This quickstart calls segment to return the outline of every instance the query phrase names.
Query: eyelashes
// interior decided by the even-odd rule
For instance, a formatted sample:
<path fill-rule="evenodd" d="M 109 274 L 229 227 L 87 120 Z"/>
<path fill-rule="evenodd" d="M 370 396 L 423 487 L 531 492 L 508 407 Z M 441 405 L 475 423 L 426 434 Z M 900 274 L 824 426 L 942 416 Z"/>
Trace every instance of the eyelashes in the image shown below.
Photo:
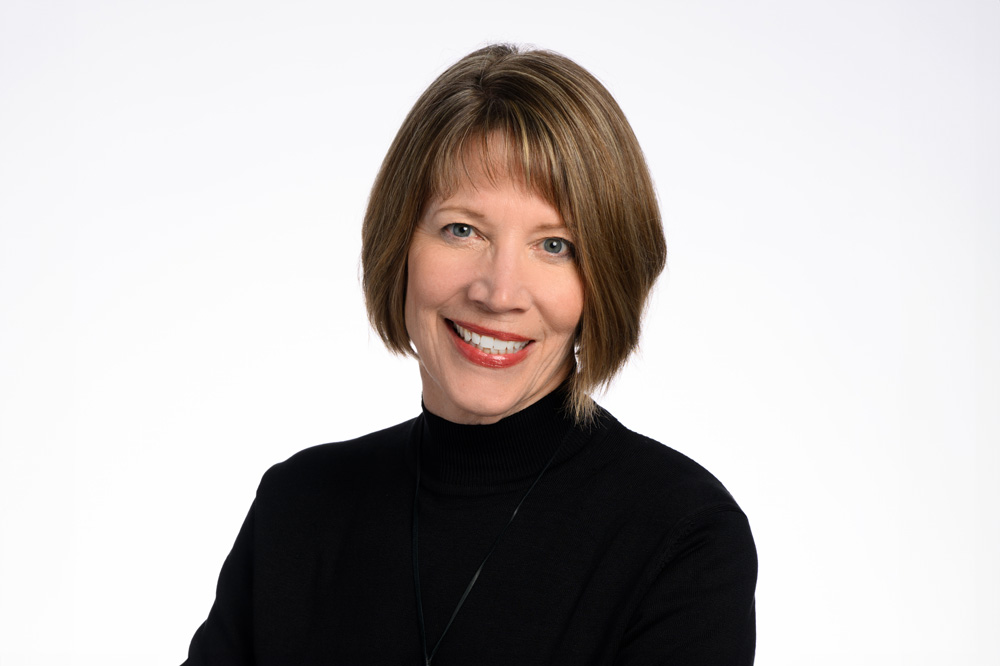
<path fill-rule="evenodd" d="M 471 225 L 459 223 L 446 224 L 445 231 L 458 238 L 466 238 L 470 237 L 474 234 L 475 230 Z"/>
<path fill-rule="evenodd" d="M 539 242 L 538 247 L 547 255 L 553 258 L 575 258 L 575 247 L 569 240 L 559 237 L 546 237 Z M 449 223 L 443 227 L 442 233 L 452 239 L 467 239 L 480 236 L 478 230 L 471 225 L 464 223 Z"/>
<path fill-rule="evenodd" d="M 542 249 L 546 252 L 558 256 L 565 255 L 571 257 L 575 256 L 575 249 L 572 243 L 562 238 L 553 237 L 544 239 L 542 243 Z"/>

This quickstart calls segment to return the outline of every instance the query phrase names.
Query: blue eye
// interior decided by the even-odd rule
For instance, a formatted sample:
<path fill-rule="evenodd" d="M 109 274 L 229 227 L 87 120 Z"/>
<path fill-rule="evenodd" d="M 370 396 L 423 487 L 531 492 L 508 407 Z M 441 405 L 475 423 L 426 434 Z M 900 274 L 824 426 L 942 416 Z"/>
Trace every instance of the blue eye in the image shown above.
<path fill-rule="evenodd" d="M 573 245 L 566 240 L 559 238 L 548 238 L 543 241 L 542 247 L 545 251 L 551 254 L 558 255 L 572 255 Z"/>
<path fill-rule="evenodd" d="M 473 228 L 471 225 L 459 223 L 454 223 L 447 226 L 451 234 L 457 237 L 462 238 L 470 237 L 473 233 Z"/>

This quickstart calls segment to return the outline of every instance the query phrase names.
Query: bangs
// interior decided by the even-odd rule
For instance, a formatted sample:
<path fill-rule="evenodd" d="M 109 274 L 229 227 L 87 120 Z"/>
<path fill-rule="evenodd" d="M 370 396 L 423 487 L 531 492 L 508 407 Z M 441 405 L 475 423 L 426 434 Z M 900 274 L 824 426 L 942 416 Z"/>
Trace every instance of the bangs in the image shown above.
<path fill-rule="evenodd" d="M 522 122 L 513 127 L 510 123 L 494 123 L 487 129 L 468 127 L 459 132 L 445 132 L 446 136 L 432 158 L 427 176 L 428 201 L 437 198 L 448 198 L 464 185 L 471 184 L 475 187 L 485 178 L 487 184 L 494 186 L 508 180 L 539 196 L 560 212 L 567 227 L 572 229 L 569 213 L 562 204 L 568 201 L 565 190 L 566 177 L 562 170 L 556 147 L 547 133 L 533 131 Z"/>
<path fill-rule="evenodd" d="M 406 326 L 408 254 L 416 227 L 430 201 L 449 197 L 466 187 L 481 188 L 511 184 L 543 199 L 558 212 L 571 233 L 575 264 L 584 285 L 584 309 L 577 340 L 576 358 L 567 405 L 578 423 L 588 422 L 596 411 L 588 393 L 609 382 L 638 344 L 641 317 L 649 291 L 663 267 L 667 254 L 655 192 L 642 151 L 623 113 L 603 84 L 576 63 L 552 52 L 491 45 L 470 54 L 443 72 L 419 97 L 394 138 L 373 185 L 363 225 L 362 263 L 366 305 L 373 327 L 392 352 L 414 354 Z"/>

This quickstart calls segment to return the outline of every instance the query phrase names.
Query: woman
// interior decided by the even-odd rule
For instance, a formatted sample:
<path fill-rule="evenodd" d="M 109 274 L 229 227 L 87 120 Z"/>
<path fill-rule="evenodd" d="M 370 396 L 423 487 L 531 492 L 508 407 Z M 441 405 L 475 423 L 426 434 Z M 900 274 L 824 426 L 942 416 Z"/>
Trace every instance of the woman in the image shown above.
<path fill-rule="evenodd" d="M 431 84 L 405 120 L 376 178 L 363 227 L 364 286 L 371 323 L 391 350 L 418 358 L 423 390 L 423 413 L 413 420 L 353 441 L 310 448 L 269 470 L 220 576 L 216 602 L 191 644 L 188 664 L 563 664 L 749 664 L 754 660 L 756 555 L 746 518 L 721 484 L 697 464 L 662 445 L 627 430 L 587 395 L 610 380 L 636 346 L 644 302 L 665 261 L 665 245 L 651 180 L 635 137 L 612 96 L 580 66 L 554 53 L 490 46 L 462 59 Z"/>

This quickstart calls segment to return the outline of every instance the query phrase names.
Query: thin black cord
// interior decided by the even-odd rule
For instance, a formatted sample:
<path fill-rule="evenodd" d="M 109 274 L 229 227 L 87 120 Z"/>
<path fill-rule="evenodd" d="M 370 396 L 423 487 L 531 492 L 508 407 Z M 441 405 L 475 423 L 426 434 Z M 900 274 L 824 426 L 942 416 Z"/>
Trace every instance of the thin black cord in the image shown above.
<path fill-rule="evenodd" d="M 486 563 L 490 558 L 528 496 L 540 481 L 542 477 L 551 465 L 568 437 L 564 437 L 562 441 L 516 506 L 507 522 L 495 539 L 486 555 L 472 577 L 451 616 L 445 628 L 431 652 L 428 654 L 419 578 L 418 537 L 419 492 L 421 475 L 420 440 L 418 436 L 416 484 L 413 507 L 413 543 L 412 547 L 415 589 L 416 589 L 418 615 L 425 666 L 431 666 L 431 662 L 447 633 L 481 573 Z"/>
<path fill-rule="evenodd" d="M 422 649 L 425 660 L 425 666 L 430 666 L 431 659 L 428 655 L 420 585 L 419 574 L 418 539 L 419 493 L 421 474 L 420 454 L 421 450 L 420 442 L 421 438 L 418 434 L 417 457 L 417 468 L 416 483 L 413 504 L 412 549 L 414 580 L 417 599 L 417 612 L 421 637 Z"/>

